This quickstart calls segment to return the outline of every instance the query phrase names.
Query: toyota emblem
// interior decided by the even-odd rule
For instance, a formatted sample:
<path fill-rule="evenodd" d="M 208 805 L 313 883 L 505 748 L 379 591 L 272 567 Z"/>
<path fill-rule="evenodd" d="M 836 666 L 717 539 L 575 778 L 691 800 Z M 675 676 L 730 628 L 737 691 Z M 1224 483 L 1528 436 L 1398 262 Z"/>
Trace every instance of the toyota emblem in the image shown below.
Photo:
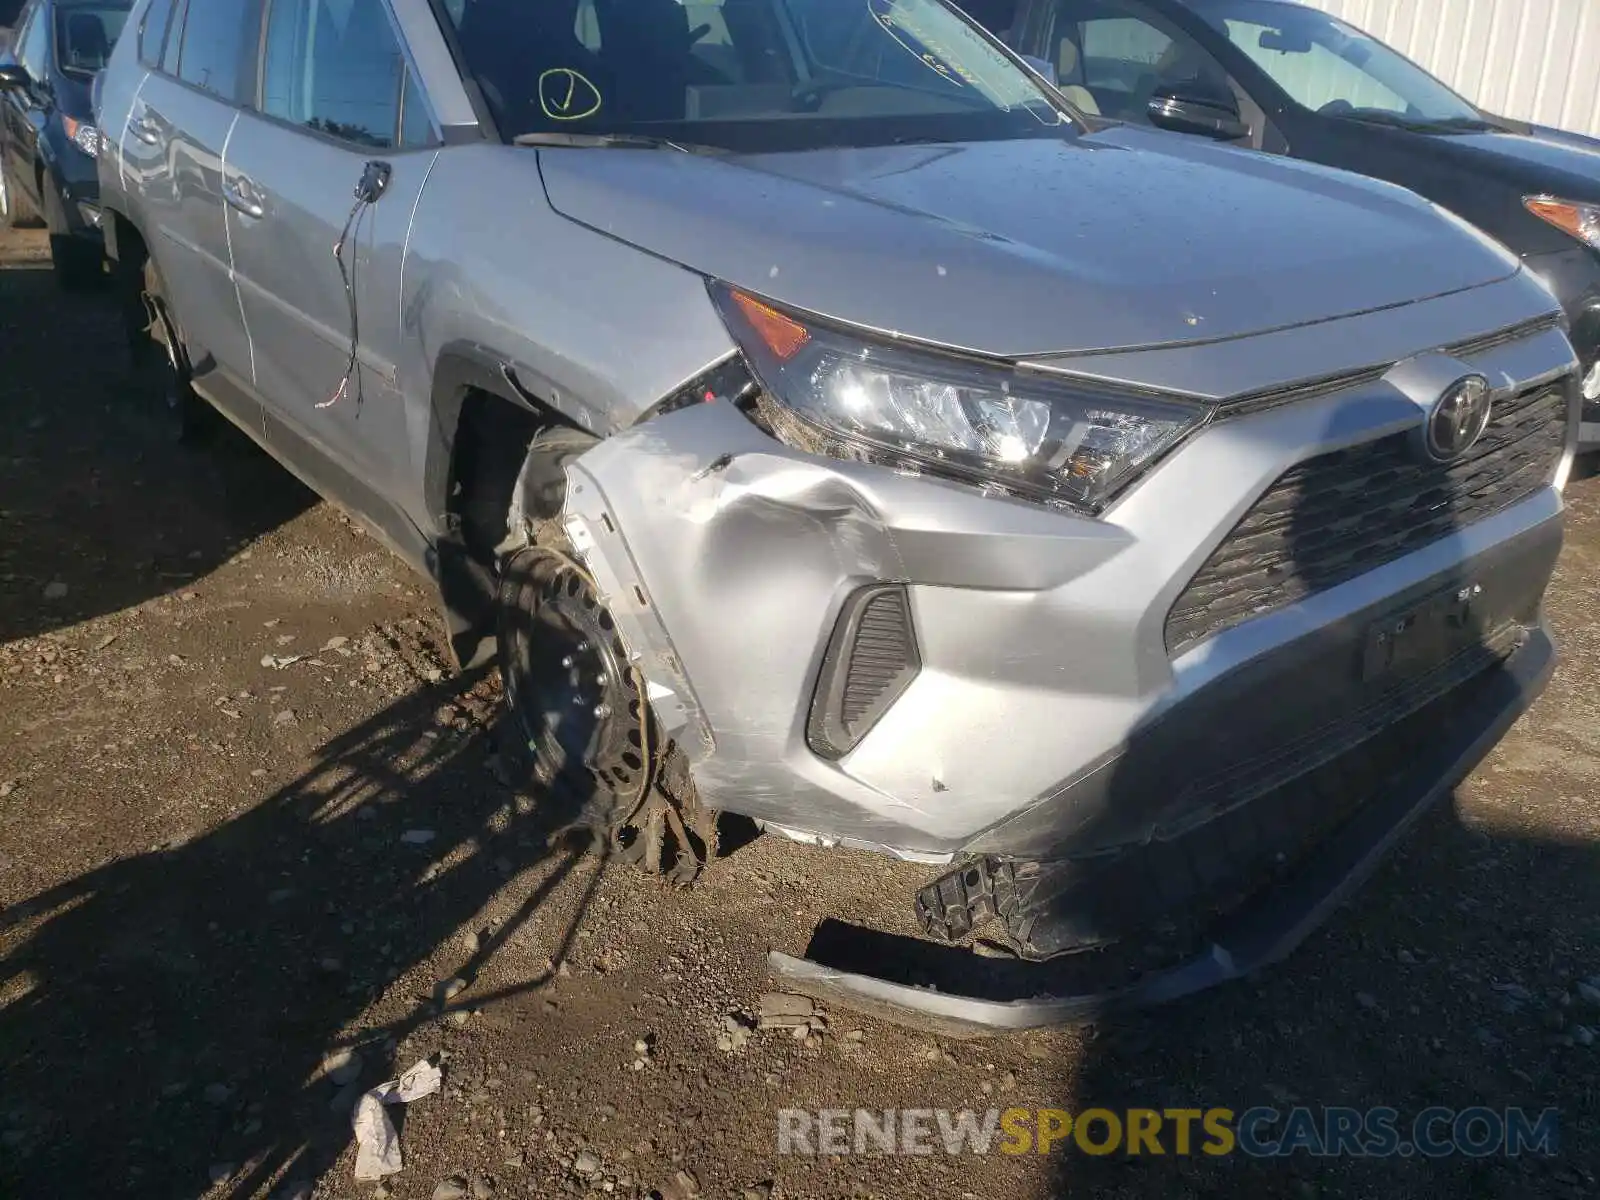
<path fill-rule="evenodd" d="M 1466 377 L 1451 385 L 1429 410 L 1425 421 L 1423 443 L 1428 456 L 1437 462 L 1451 462 L 1465 454 L 1481 437 L 1491 419 L 1492 397 L 1490 385 L 1484 377 L 1475 375 Z"/>

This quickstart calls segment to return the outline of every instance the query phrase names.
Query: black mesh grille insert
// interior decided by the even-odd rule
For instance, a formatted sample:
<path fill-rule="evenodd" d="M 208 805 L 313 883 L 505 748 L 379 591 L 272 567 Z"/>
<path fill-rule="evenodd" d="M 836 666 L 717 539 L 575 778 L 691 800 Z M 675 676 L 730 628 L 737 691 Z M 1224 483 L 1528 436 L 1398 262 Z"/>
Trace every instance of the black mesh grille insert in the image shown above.
<path fill-rule="evenodd" d="M 854 594 L 846 604 L 829 645 L 808 723 L 808 740 L 816 752 L 830 758 L 838 758 L 858 744 L 921 670 L 906 590 L 900 585 L 875 585 Z"/>
<path fill-rule="evenodd" d="M 841 712 L 846 729 L 853 731 L 870 716 L 875 708 L 896 684 L 908 665 L 911 641 L 910 623 L 903 592 L 896 590 L 875 595 L 863 609 L 856 631 L 845 678 Z"/>
<path fill-rule="evenodd" d="M 1312 459 L 1289 470 L 1262 497 L 1208 559 L 1173 606 L 1166 621 L 1166 644 L 1173 654 L 1209 636 L 1338 585 L 1432 543 L 1528 497 L 1550 480 L 1563 451 L 1567 432 L 1567 398 L 1562 386 L 1533 390 L 1499 403 L 1489 428 L 1466 456 L 1448 466 L 1424 462 L 1403 433 Z"/>

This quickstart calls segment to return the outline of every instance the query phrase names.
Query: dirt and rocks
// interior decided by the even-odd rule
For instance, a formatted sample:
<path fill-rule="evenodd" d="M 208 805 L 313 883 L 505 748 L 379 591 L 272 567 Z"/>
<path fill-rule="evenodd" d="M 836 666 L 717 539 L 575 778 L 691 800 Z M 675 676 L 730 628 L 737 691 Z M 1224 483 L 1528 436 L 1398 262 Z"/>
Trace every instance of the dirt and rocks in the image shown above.
<path fill-rule="evenodd" d="M 1571 487 L 1572 530 L 1551 604 L 1565 659 L 1552 689 L 1480 772 L 1418 830 L 1366 891 L 1289 962 L 1258 981 L 1099 1028 L 995 1041 L 954 1042 L 769 997 L 762 959 L 771 946 L 797 952 L 825 915 L 905 926 L 916 868 L 758 839 L 717 864 L 692 891 L 671 891 L 548 838 L 550 824 L 495 751 L 496 680 L 452 675 L 426 588 L 376 543 L 230 430 L 199 451 L 163 443 L 122 391 L 120 336 L 108 298 L 59 295 L 34 234 L 0 235 L 0 1132 L 0 1195 L 37 1200 L 108 1196 L 777 1198 L 1134 1196 L 1499 1197 L 1595 1195 L 1600 1164 L 1600 870 L 1600 632 L 1593 599 L 1600 572 L 1600 480 Z M 1558 1157 L 1271 1161 L 1140 1155 L 779 1156 L 778 1109 L 1288 1106 L 1560 1108 Z M 349 1114 L 360 1094 L 427 1057 L 444 1069 L 442 1091 L 391 1111 L 406 1167 L 380 1184 L 354 1182 Z"/>

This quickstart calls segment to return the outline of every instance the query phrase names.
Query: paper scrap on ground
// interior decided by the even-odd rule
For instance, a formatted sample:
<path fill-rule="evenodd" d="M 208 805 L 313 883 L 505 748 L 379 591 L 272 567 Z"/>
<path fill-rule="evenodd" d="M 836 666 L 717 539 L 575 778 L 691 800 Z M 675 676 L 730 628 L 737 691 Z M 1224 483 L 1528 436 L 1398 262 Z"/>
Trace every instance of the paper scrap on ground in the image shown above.
<path fill-rule="evenodd" d="M 397 1079 L 384 1083 L 362 1094 L 351 1118 L 357 1144 L 357 1153 L 354 1176 L 357 1181 L 374 1180 L 402 1171 L 403 1163 L 397 1133 L 385 1109 L 388 1104 L 408 1104 L 439 1090 L 442 1080 L 440 1069 L 423 1059 Z"/>

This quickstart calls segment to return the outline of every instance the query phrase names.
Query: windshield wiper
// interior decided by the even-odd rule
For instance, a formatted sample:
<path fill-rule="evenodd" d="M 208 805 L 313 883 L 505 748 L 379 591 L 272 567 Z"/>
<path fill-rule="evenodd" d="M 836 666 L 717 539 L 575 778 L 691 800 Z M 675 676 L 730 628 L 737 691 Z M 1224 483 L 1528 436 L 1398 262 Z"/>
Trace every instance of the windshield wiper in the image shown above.
<path fill-rule="evenodd" d="M 1496 123 L 1475 117 L 1452 117 L 1426 122 L 1430 128 L 1447 130 L 1472 132 L 1477 131 L 1499 131 L 1502 127 Z"/>
<path fill-rule="evenodd" d="M 1499 125 L 1474 117 L 1456 117 L 1432 119 L 1410 117 L 1385 110 L 1369 109 L 1359 109 L 1335 115 L 1343 119 L 1387 126 L 1421 133 L 1489 131 L 1499 129 Z"/>
<path fill-rule="evenodd" d="M 1437 124 L 1406 117 L 1400 114 L 1382 110 L 1355 110 L 1336 114 L 1337 118 L 1420 132 L 1426 132 Z"/>
<path fill-rule="evenodd" d="M 688 154 L 718 154 L 727 152 L 719 147 L 649 135 L 618 133 L 591 133 L 560 131 L 542 131 L 521 134 L 513 138 L 513 144 L 519 146 L 582 148 L 668 149 Z"/>

